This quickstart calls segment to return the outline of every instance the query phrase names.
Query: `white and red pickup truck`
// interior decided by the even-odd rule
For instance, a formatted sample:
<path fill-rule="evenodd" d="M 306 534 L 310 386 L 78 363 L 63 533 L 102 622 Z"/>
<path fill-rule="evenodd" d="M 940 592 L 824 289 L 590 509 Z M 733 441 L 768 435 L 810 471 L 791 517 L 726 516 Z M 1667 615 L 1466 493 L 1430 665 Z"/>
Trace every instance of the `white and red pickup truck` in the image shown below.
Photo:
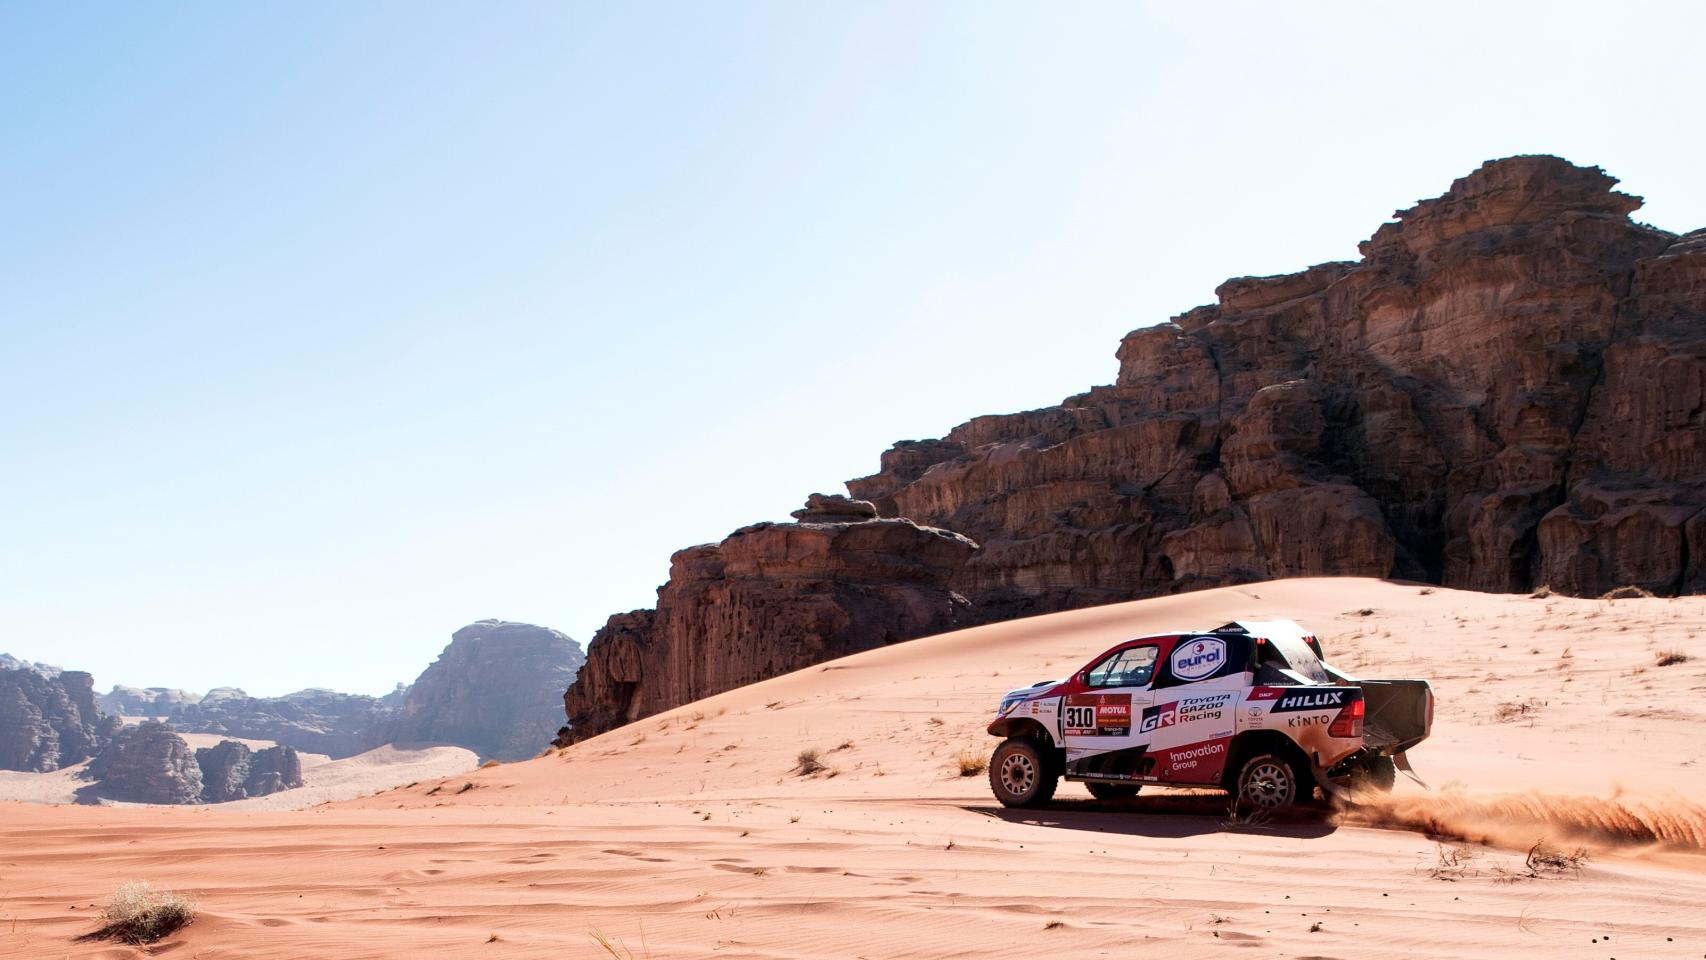
<path fill-rule="evenodd" d="M 1317 785 L 1329 794 L 1351 784 L 1389 791 L 1399 768 L 1409 771 L 1404 752 L 1429 736 L 1435 700 L 1427 681 L 1359 679 L 1326 663 L 1318 640 L 1292 621 L 1244 621 L 1210 630 L 1147 636 L 1117 644 L 1065 680 L 1048 681 L 1005 694 L 989 733 L 1003 738 L 988 767 L 992 790 L 1004 806 L 1028 806 L 1051 800 L 1061 778 L 1084 782 L 1097 799 L 1130 798 L 1145 784 L 1222 787 L 1241 804 L 1272 809 L 1310 801 Z"/>

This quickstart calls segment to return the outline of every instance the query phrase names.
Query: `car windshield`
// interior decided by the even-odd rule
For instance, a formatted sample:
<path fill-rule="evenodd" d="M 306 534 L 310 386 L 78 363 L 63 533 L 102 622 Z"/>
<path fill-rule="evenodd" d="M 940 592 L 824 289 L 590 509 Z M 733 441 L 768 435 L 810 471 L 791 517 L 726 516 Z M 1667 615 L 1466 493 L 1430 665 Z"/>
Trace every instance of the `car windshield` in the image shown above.
<path fill-rule="evenodd" d="M 1143 686 L 1148 684 L 1153 674 L 1158 652 L 1156 646 L 1139 646 L 1125 649 L 1106 658 L 1087 671 L 1086 684 L 1092 687 L 1110 687 Z"/>

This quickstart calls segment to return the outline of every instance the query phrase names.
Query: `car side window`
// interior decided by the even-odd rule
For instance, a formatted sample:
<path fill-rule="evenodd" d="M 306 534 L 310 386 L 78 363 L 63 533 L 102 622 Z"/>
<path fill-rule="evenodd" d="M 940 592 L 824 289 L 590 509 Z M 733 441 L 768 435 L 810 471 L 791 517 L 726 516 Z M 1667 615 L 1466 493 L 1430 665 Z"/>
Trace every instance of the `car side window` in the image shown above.
<path fill-rule="evenodd" d="M 1156 646 L 1137 646 L 1120 651 L 1105 658 L 1086 672 L 1086 685 L 1092 687 L 1123 687 L 1148 685 L 1154 673 L 1158 650 Z"/>

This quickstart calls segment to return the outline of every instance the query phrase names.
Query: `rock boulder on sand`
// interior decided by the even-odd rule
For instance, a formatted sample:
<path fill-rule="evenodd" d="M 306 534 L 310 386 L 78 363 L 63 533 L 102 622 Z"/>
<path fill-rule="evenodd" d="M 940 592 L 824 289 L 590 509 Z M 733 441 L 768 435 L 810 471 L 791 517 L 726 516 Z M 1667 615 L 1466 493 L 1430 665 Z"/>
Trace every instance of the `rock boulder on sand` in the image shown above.
<path fill-rule="evenodd" d="M 581 739 L 670 707 L 840 656 L 955 628 L 968 621 L 967 601 L 953 587 L 978 545 L 965 537 L 900 519 L 878 519 L 873 506 L 845 498 L 816 495 L 796 516 L 799 523 L 761 523 L 739 529 L 719 544 L 688 548 L 673 555 L 669 582 L 659 589 L 658 608 L 613 616 L 589 644 L 586 666 L 562 699 L 570 727 L 567 739 Z"/>
<path fill-rule="evenodd" d="M 208 803 L 219 803 L 266 795 L 303 786 L 302 768 L 299 756 L 295 748 L 276 746 L 253 751 L 243 743 L 227 740 L 210 747 L 196 750 L 195 755 L 202 779 L 201 800 Z"/>
<path fill-rule="evenodd" d="M 87 769 L 86 775 L 100 781 L 100 793 L 111 799 L 154 804 L 191 804 L 200 802 L 202 791 L 202 773 L 195 756 L 184 739 L 158 720 L 122 730 Z"/>
<path fill-rule="evenodd" d="M 386 742 L 386 728 L 394 712 L 379 698 L 313 687 L 280 697 L 264 698 L 251 697 L 235 688 L 220 688 L 208 693 L 196 703 L 184 704 L 172 710 L 169 719 L 173 727 L 188 733 L 205 733 L 238 738 L 268 740 L 306 752 L 326 754 L 334 758 L 353 756 Z"/>

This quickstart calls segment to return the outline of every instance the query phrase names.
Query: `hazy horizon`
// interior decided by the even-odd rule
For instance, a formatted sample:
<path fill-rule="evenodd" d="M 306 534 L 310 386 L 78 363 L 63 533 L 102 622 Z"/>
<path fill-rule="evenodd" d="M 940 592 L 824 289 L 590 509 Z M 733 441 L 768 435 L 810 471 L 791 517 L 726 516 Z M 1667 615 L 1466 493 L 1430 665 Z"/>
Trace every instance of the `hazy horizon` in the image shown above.
<path fill-rule="evenodd" d="M 97 686 L 241 687 L 260 696 L 316 686 L 378 695 L 415 678 L 463 625 L 488 617 L 550 625 L 585 645 L 608 615 L 652 604 L 672 552 L 790 512 L 811 492 L 840 492 L 897 439 L 939 436 L 970 417 L 1045 406 L 1114 378 L 1119 338 L 1206 302 L 1221 281 L 1345 259 L 1389 217 L 1495 157 L 1540 152 L 1603 168 L 1648 203 L 1634 217 L 1677 233 L 1706 226 L 1705 143 L 1690 71 L 1706 19 L 1695 7 L 1550 5 L 1543 12 L 1489 5 L 1260 7 L 940 5 L 653 7 L 374 4 L 351 7 L 10 7 L 0 10 L 0 75 L 5 81 L 0 191 L 10 227 L 0 239 L 0 401 L 4 401 L 0 653 L 94 673 Z"/>

